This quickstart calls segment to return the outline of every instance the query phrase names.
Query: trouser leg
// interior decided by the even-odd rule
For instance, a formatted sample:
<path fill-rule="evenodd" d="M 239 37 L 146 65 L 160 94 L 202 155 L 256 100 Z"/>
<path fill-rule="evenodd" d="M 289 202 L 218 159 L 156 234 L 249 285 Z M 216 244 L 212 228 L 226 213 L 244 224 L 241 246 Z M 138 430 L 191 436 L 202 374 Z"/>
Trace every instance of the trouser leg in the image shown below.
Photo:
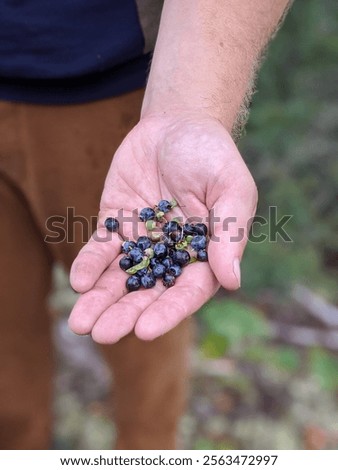
<path fill-rule="evenodd" d="M 188 368 L 187 348 L 190 342 L 191 322 L 187 320 L 165 335 L 151 342 L 147 343 L 136 338 L 133 334 L 129 335 L 112 347 L 104 347 L 105 358 L 112 364 L 115 374 L 116 383 L 115 394 L 115 416 L 118 432 L 117 448 L 122 449 L 172 449 L 176 448 L 177 427 L 179 420 L 183 413 L 187 394 Z"/>
<path fill-rule="evenodd" d="M 4 180 L 0 174 L 0 320 L 1 324 L 0 333 L 0 449 L 48 449 L 51 441 L 51 424 L 52 380 L 53 366 L 50 336 L 50 323 L 46 306 L 46 298 L 50 285 L 50 259 L 28 209 L 22 197 L 13 186 Z"/>
<path fill-rule="evenodd" d="M 31 164 L 31 170 L 37 183 L 37 189 L 32 195 L 32 200 L 42 227 L 45 219 L 52 214 L 67 217 L 67 207 L 72 207 L 76 216 L 68 230 L 68 239 L 51 247 L 56 257 L 69 267 L 82 245 L 82 234 L 86 239 L 87 233 L 82 233 L 81 221 L 88 220 L 97 214 L 105 177 L 113 155 L 123 138 L 138 121 L 143 92 L 137 91 L 122 96 L 86 105 L 59 107 L 29 106 L 25 108 L 25 128 L 27 157 Z M 115 377 L 115 406 L 119 448 L 138 449 L 174 448 L 177 423 L 183 409 L 186 393 L 186 356 L 189 343 L 190 322 L 188 320 L 168 334 L 152 342 L 139 341 L 132 333 L 117 344 L 104 348 L 105 357 L 112 369 Z"/>

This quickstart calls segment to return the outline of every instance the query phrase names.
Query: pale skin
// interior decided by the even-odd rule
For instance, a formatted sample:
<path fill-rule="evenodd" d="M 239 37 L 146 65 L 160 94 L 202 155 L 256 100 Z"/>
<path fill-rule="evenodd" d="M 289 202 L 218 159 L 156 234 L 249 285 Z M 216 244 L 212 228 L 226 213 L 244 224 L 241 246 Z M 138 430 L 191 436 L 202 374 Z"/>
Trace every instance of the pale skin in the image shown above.
<path fill-rule="evenodd" d="M 166 0 L 139 123 L 124 140 L 115 155 L 107 176 L 101 200 L 97 235 L 105 235 L 103 224 L 106 217 L 116 215 L 121 208 L 127 216 L 132 210 L 154 205 L 162 199 L 176 199 L 180 205 L 174 212 L 184 218 L 194 216 L 207 218 L 211 211 L 220 221 L 213 225 L 213 236 L 208 248 L 209 263 L 194 263 L 185 268 L 174 287 L 167 289 L 159 281 L 153 289 L 127 293 L 125 286 L 127 276 L 119 267 L 121 239 L 114 233 L 109 242 L 99 242 L 93 237 L 79 253 L 72 266 L 70 278 L 72 287 L 81 294 L 71 314 L 69 321 L 70 328 L 77 334 L 90 334 L 97 343 L 112 344 L 134 330 L 139 339 L 151 340 L 167 332 L 196 311 L 217 292 L 220 285 L 229 290 L 236 290 L 240 285 L 240 263 L 247 240 L 247 231 L 256 209 L 257 193 L 254 181 L 231 136 L 231 131 L 251 81 L 261 53 L 277 26 L 289 2 L 285 0 L 207 0 Z M 237 218 L 224 230 L 223 221 L 229 217 Z M 245 230 L 240 240 L 230 241 L 238 234 L 240 229 Z M 126 226 L 124 236 L 130 235 Z M 145 230 L 140 223 L 140 234 Z"/>

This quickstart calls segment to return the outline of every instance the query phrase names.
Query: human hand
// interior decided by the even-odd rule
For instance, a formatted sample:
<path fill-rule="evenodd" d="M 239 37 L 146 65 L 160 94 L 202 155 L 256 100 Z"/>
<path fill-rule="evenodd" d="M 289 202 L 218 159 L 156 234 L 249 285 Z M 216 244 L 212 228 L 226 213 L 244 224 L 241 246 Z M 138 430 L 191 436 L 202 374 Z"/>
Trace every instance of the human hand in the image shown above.
<path fill-rule="evenodd" d="M 70 328 L 77 334 L 90 334 L 97 343 L 113 343 L 134 330 L 138 337 L 145 340 L 151 340 L 167 332 L 198 309 L 215 294 L 220 285 L 227 289 L 237 289 L 240 284 L 240 261 L 246 244 L 249 221 L 255 214 L 257 195 L 255 184 L 230 135 L 217 120 L 206 115 L 182 113 L 166 117 L 154 115 L 143 118 L 124 140 L 115 155 L 107 177 L 101 201 L 97 232 L 79 253 L 72 266 L 70 278 L 72 287 L 81 294 L 71 314 L 69 321 Z M 127 275 L 119 267 L 121 240 L 117 233 L 113 233 L 109 241 L 97 240 L 108 235 L 103 223 L 107 217 L 120 215 L 123 208 L 123 220 L 132 216 L 133 210 L 155 205 L 160 199 L 174 199 L 180 204 L 172 216 L 182 216 L 184 221 L 189 217 L 208 219 L 211 236 L 208 248 L 209 263 L 197 262 L 186 266 L 174 287 L 167 289 L 159 282 L 151 289 L 128 293 L 125 286 Z M 132 237 L 136 224 L 122 222 L 123 237 Z M 138 236 L 146 234 L 144 224 L 140 222 L 137 227 Z"/>

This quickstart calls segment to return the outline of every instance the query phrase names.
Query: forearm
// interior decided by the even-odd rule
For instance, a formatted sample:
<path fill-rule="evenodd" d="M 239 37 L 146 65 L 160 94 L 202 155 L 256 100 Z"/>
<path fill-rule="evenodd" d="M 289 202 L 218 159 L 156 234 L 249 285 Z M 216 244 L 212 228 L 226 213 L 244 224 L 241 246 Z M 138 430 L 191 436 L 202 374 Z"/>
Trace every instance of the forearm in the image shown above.
<path fill-rule="evenodd" d="M 153 58 L 142 110 L 142 116 L 187 110 L 203 112 L 220 120 L 227 129 L 231 132 L 246 96 L 251 87 L 256 68 L 263 50 L 276 29 L 290 0 L 165 0 L 158 38 Z"/>

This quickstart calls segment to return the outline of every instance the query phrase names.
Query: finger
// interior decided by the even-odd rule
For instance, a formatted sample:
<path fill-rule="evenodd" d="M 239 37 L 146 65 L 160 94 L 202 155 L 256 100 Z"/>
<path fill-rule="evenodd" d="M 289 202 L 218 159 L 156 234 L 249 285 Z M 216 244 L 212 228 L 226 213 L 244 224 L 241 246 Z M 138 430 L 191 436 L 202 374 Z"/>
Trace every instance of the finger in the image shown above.
<path fill-rule="evenodd" d="M 70 315 L 68 322 L 70 329 L 75 333 L 80 335 L 89 334 L 97 320 L 108 307 L 118 301 L 126 292 L 126 288 L 125 284 L 128 276 L 120 268 L 118 264 L 120 256 L 103 274 L 93 288 L 79 297 Z"/>
<path fill-rule="evenodd" d="M 104 344 L 113 344 L 133 330 L 137 320 L 144 310 L 146 309 L 161 295 L 165 288 L 159 281 L 154 288 L 147 290 L 143 290 L 136 292 L 131 292 L 123 297 L 115 304 L 106 309 L 97 320 L 92 330 L 92 337 L 97 343 Z"/>
<path fill-rule="evenodd" d="M 71 285 L 75 291 L 82 293 L 86 292 L 93 287 L 93 286 L 103 272 L 113 261 L 117 257 L 121 250 L 121 245 L 122 241 L 117 233 L 110 233 L 104 228 L 99 228 L 93 235 L 89 241 L 80 251 L 72 265 L 70 273 L 70 281 Z"/>
<path fill-rule="evenodd" d="M 211 238 L 209 244 L 208 251 L 209 263 L 218 280 L 225 289 L 234 290 L 240 287 L 240 261 L 243 255 L 244 250 L 248 240 L 248 236 L 252 219 L 255 213 L 257 201 L 257 192 L 254 184 L 251 179 L 247 179 L 243 185 L 239 181 L 236 187 L 222 195 L 216 202 L 213 208 L 213 220 L 211 224 Z"/>
<path fill-rule="evenodd" d="M 140 339 L 147 340 L 151 340 L 166 333 L 172 329 L 183 320 L 196 311 L 217 291 L 219 285 L 208 264 L 198 262 L 185 268 L 184 272 L 176 281 L 175 286 L 168 289 L 154 302 L 148 306 L 139 318 L 135 327 L 135 333 Z"/>

